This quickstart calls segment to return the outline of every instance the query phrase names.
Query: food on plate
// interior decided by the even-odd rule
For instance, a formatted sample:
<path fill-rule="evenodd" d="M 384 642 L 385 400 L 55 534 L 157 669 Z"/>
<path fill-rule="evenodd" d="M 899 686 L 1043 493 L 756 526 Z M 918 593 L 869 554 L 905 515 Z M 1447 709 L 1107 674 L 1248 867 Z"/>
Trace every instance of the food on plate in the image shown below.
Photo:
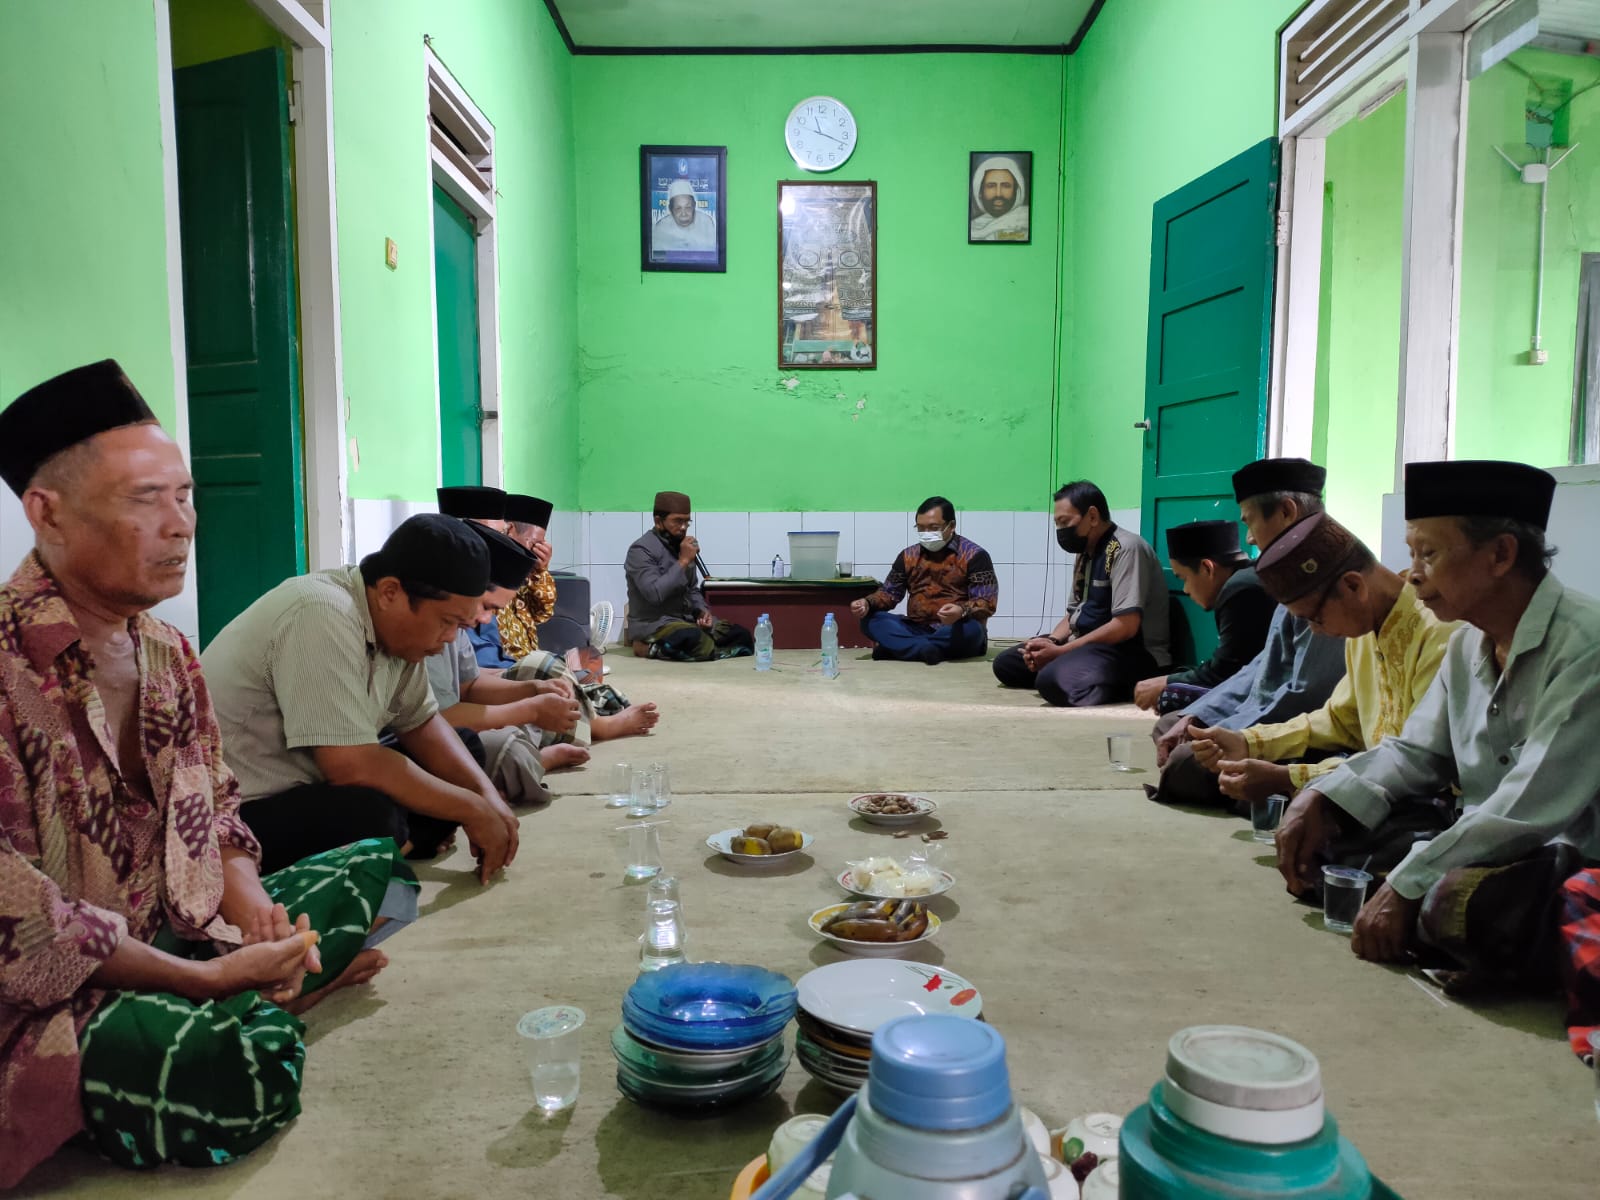
<path fill-rule="evenodd" d="M 856 889 L 894 898 L 931 894 L 939 883 L 938 875 L 924 865 L 913 863 L 903 865 L 900 861 L 890 857 L 876 857 L 847 864 L 851 872 L 851 886 Z"/>
<path fill-rule="evenodd" d="M 920 800 L 909 795 L 890 793 L 881 793 L 863 796 L 857 799 L 855 806 L 858 811 L 875 815 L 914 815 L 923 811 L 924 806 Z"/>
<path fill-rule="evenodd" d="M 758 856 L 787 854 L 800 849 L 804 846 L 804 834 L 769 822 L 759 822 L 748 825 L 730 838 L 729 849 L 731 853 Z"/>
<path fill-rule="evenodd" d="M 803 845 L 803 835 L 797 830 L 778 827 L 772 830 L 766 837 L 773 853 L 786 853 L 801 849 Z"/>
<path fill-rule="evenodd" d="M 780 828 L 777 824 L 763 822 L 747 825 L 743 831 L 746 836 L 762 839 L 768 839 L 772 833 Z"/>
<path fill-rule="evenodd" d="M 899 942 L 915 940 L 925 933 L 929 924 L 927 912 L 923 905 L 909 901 L 890 901 L 851 904 L 823 922 L 820 929 L 829 935 L 847 940 L 871 942 Z"/>
<path fill-rule="evenodd" d="M 769 842 L 763 838 L 744 834 L 734 836 L 730 843 L 730 848 L 733 853 L 752 855 L 769 855 L 774 852 Z"/>

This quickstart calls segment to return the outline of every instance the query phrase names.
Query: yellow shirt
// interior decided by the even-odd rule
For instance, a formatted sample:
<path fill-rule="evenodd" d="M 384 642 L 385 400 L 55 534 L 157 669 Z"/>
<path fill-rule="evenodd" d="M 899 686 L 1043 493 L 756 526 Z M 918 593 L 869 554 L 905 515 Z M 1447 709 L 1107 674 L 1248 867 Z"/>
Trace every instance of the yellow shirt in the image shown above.
<path fill-rule="evenodd" d="M 1357 752 L 1377 746 L 1384 737 L 1399 735 L 1409 715 L 1432 684 L 1457 623 L 1442 623 L 1419 601 L 1411 584 L 1407 582 L 1379 631 L 1345 641 L 1346 674 L 1323 707 L 1281 723 L 1256 725 L 1243 731 L 1250 757 L 1276 762 L 1299 757 L 1312 750 Z M 1328 758 L 1316 763 L 1289 765 L 1291 783 L 1297 790 L 1341 765 L 1343 758 Z"/>

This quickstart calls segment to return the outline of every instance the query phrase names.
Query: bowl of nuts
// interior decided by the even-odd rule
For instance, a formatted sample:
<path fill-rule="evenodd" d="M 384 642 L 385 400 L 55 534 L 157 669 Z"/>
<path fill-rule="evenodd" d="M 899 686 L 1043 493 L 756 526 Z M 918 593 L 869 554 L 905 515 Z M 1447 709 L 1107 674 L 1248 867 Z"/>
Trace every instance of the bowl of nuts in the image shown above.
<path fill-rule="evenodd" d="M 938 805 L 928 798 L 918 795 L 898 793 L 869 793 L 854 797 L 847 803 L 853 812 L 869 823 L 888 826 L 908 825 L 930 816 L 937 811 Z"/>

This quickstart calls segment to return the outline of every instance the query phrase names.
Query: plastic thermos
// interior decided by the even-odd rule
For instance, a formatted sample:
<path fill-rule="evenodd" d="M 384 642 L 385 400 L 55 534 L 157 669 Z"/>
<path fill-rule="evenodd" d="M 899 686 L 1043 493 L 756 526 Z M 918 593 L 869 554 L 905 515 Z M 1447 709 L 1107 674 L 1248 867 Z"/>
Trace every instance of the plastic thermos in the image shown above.
<path fill-rule="evenodd" d="M 1325 1112 L 1319 1062 L 1307 1049 L 1286 1038 L 1242 1026 L 1198 1026 L 1180 1031 L 1169 1041 L 1165 1077 L 1153 1087 L 1148 1102 L 1126 1118 L 1119 1136 L 1120 1195 L 1125 1200 L 1398 1200 L 1397 1194 L 1373 1177 L 1358 1150 L 1340 1135 L 1335 1120 Z"/>

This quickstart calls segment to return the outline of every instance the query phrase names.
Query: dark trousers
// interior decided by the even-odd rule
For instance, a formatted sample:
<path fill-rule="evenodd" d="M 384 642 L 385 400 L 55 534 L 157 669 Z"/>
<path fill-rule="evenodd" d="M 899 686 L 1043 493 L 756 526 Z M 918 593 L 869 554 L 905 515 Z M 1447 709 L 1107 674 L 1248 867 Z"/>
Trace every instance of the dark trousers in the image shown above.
<path fill-rule="evenodd" d="M 589 645 L 590 639 L 589 628 L 570 617 L 557 614 L 538 627 L 537 632 L 540 648 L 559 657 L 564 656 L 568 650 Z"/>
<path fill-rule="evenodd" d="M 912 621 L 905 616 L 888 612 L 870 612 L 861 622 L 861 631 L 889 658 L 904 661 L 919 661 L 932 665 L 943 661 L 980 656 L 987 651 L 987 637 L 985 624 L 973 618 L 965 618 L 951 625 L 928 625 Z"/>
<path fill-rule="evenodd" d="M 428 856 L 456 829 L 458 823 L 408 810 L 386 794 L 375 789 L 322 782 L 298 786 L 282 793 L 243 803 L 239 813 L 263 847 L 261 870 L 263 876 L 307 857 L 364 839 L 390 837 L 402 848 L 409 842 L 415 851 Z M 487 758 L 480 737 L 473 731 L 458 728 L 457 732 L 481 768 Z M 398 741 L 387 734 L 380 743 L 404 753 Z"/>
<path fill-rule="evenodd" d="M 1061 707 L 1090 707 L 1130 701 L 1135 683 L 1156 673 L 1159 668 L 1138 638 L 1111 645 L 1095 643 L 1059 655 L 1038 672 L 1028 669 L 1020 646 L 1005 650 L 993 663 L 994 674 L 1003 686 L 1015 688 L 1035 688 L 1050 705 Z"/>

